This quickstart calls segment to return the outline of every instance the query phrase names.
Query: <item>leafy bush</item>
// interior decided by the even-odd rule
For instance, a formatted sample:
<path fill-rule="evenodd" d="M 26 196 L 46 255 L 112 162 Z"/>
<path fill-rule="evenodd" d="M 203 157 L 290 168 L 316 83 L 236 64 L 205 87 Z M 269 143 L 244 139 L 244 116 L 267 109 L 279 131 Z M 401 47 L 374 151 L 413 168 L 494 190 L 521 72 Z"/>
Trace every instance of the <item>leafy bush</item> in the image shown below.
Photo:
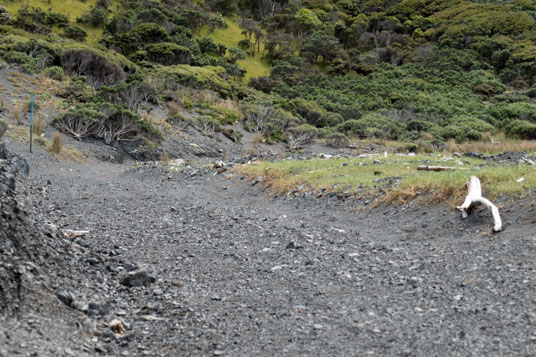
<path fill-rule="evenodd" d="M 232 46 L 227 50 L 229 51 L 229 55 L 230 61 L 234 63 L 235 62 L 238 60 L 242 60 L 246 58 L 246 54 L 240 49 L 236 47 Z"/>
<path fill-rule="evenodd" d="M 318 133 L 318 129 L 315 127 L 308 124 L 302 124 L 302 125 L 291 127 L 286 130 L 285 134 L 286 138 L 286 142 L 287 148 L 291 151 L 301 149 L 306 146 L 312 143 L 313 140 L 317 137 Z"/>
<path fill-rule="evenodd" d="M 108 13 L 105 7 L 101 6 L 96 6 L 76 21 L 79 22 L 87 23 L 93 26 L 101 26 L 105 24 L 108 16 Z"/>
<path fill-rule="evenodd" d="M 130 140 L 134 138 L 139 134 L 143 132 L 155 135 L 160 135 L 158 131 L 154 126 L 131 111 L 123 107 L 104 102 L 91 102 L 87 103 L 80 103 L 63 114 L 60 115 L 52 122 L 57 128 L 72 135 L 79 140 L 90 136 L 120 142 L 118 141 Z"/>
<path fill-rule="evenodd" d="M 262 76 L 258 76 L 260 77 L 254 77 L 250 78 L 248 85 L 253 88 L 257 90 L 261 91 L 265 93 L 270 93 L 271 91 L 274 87 L 276 83 L 271 79 L 268 77 Z"/>
<path fill-rule="evenodd" d="M 50 78 L 58 81 L 62 81 L 64 79 L 65 75 L 65 73 L 62 67 L 54 66 L 46 69 L 45 74 L 45 75 Z"/>
<path fill-rule="evenodd" d="M 19 8 L 15 26 L 29 32 L 35 33 L 46 34 L 50 33 L 51 29 L 50 24 L 47 23 L 47 17 L 45 12 L 39 8 L 32 7 L 32 8 L 26 5 Z"/>
<path fill-rule="evenodd" d="M 192 52 L 187 48 L 183 46 L 178 45 L 174 43 L 166 42 L 159 42 L 161 43 L 150 44 L 145 47 L 146 57 L 149 61 L 166 65 L 186 64 L 190 64 L 192 60 Z"/>
<path fill-rule="evenodd" d="M 0 24 L 5 25 L 12 25 L 14 21 L 14 20 L 9 12 L 4 6 L 0 5 Z"/>
<path fill-rule="evenodd" d="M 301 116 L 310 124 L 318 127 L 322 127 L 326 126 L 327 122 L 326 118 L 327 114 L 326 110 L 321 107 L 317 104 L 313 102 L 309 102 L 302 98 L 297 98 L 292 102 L 295 108 L 297 113 Z"/>
<path fill-rule="evenodd" d="M 337 126 L 336 129 L 341 132 L 361 138 L 377 138 L 395 140 L 400 136 L 405 128 L 403 124 L 388 118 L 378 113 L 370 113 L 357 120 L 349 120 Z"/>
<path fill-rule="evenodd" d="M 86 37 L 87 37 L 87 33 L 84 29 L 77 25 L 70 25 L 72 26 L 68 26 L 64 29 L 64 33 L 66 37 L 73 39 L 77 41 L 85 41 Z"/>
<path fill-rule="evenodd" d="M 202 37 L 198 39 L 197 38 L 197 42 L 201 53 L 206 54 L 214 55 L 216 56 L 220 54 L 218 45 L 209 37 Z"/>
<path fill-rule="evenodd" d="M 98 86 L 103 84 L 108 85 L 116 83 L 125 79 L 127 74 L 135 71 L 135 65 L 122 56 L 114 52 L 106 52 L 93 48 L 77 45 L 64 50 L 60 58 L 62 66 L 68 74 L 86 75 L 88 84 Z"/>
<path fill-rule="evenodd" d="M 168 34 L 164 28 L 154 23 L 145 23 L 134 26 L 129 32 L 114 36 L 111 42 L 120 49 L 123 54 L 127 55 L 136 52 L 144 46 L 148 44 L 168 41 Z"/>
<path fill-rule="evenodd" d="M 246 130 L 255 133 L 261 133 L 264 137 L 279 136 L 287 126 L 293 123 L 297 123 L 296 119 L 289 113 L 279 108 L 271 103 L 255 103 L 247 106 L 244 110 L 244 126 Z"/>
<path fill-rule="evenodd" d="M 56 25 L 60 27 L 63 27 L 69 23 L 69 18 L 65 15 L 60 13 L 48 11 L 46 14 L 45 20 L 48 25 Z"/>
<path fill-rule="evenodd" d="M 329 134 L 326 137 L 326 142 L 330 145 L 337 148 L 347 147 L 348 145 L 348 139 L 345 134 L 336 132 Z"/>
<path fill-rule="evenodd" d="M 536 139 L 536 123 L 523 120 L 512 120 L 505 128 L 505 133 L 509 136 L 522 139 L 531 140 Z"/>
<path fill-rule="evenodd" d="M 58 60 L 59 56 L 57 50 L 47 43 L 43 41 L 40 41 L 33 39 L 26 41 L 18 41 L 4 47 L 7 53 L 5 57 L 6 62 L 18 64 L 23 70 L 29 73 L 37 73 Z"/>
<path fill-rule="evenodd" d="M 536 105 L 529 103 L 500 103 L 489 107 L 488 112 L 490 115 L 499 121 L 501 126 L 505 126 L 512 120 L 517 120 L 515 119 L 523 120 L 536 121 Z"/>

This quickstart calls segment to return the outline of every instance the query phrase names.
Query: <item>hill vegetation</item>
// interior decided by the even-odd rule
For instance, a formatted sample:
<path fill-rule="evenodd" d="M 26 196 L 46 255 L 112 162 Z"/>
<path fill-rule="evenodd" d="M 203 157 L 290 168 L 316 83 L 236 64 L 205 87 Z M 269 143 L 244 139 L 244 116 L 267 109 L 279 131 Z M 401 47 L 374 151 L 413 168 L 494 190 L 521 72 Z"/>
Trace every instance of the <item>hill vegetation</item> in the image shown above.
<path fill-rule="evenodd" d="M 349 138 L 377 138 L 418 143 L 415 148 L 440 149 L 447 140 L 462 142 L 489 139 L 498 134 L 517 139 L 536 139 L 536 42 L 536 3 L 524 0 L 475 2 L 456 0 L 322 0 L 309 0 L 298 3 L 281 0 L 240 1 L 99 0 L 39 1 L 2 0 L 0 8 L 0 57 L 30 73 L 39 73 L 65 83 L 61 94 L 70 108 L 55 120 L 56 126 L 80 139 L 89 135 L 117 142 L 141 136 L 158 141 L 159 130 L 144 115 L 151 104 L 174 102 L 184 109 L 205 113 L 185 120 L 170 111 L 170 120 L 218 131 L 221 125 L 243 122 L 246 129 L 263 136 L 268 141 L 284 141 L 289 149 L 300 149 L 318 135 L 334 145 L 345 145 Z M 212 103 L 190 100 L 202 90 L 211 92 Z M 232 102 L 231 111 L 213 103 Z"/>

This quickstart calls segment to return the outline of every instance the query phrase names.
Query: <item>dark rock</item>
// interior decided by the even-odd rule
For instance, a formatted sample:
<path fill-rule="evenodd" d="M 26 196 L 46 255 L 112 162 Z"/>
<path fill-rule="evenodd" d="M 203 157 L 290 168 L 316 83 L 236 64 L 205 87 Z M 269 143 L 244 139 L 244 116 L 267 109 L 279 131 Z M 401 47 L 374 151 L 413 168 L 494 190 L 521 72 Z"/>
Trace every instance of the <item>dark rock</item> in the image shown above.
<path fill-rule="evenodd" d="M 286 249 L 298 249 L 303 248 L 302 246 L 298 245 L 299 244 L 293 241 L 292 241 L 290 242 L 286 245 Z"/>
<path fill-rule="evenodd" d="M 146 271 L 140 270 L 135 271 L 131 272 L 124 276 L 120 280 L 120 284 L 129 287 L 135 287 L 146 286 L 154 282 L 155 282 L 155 278 L 148 275 Z"/>
<path fill-rule="evenodd" d="M 468 153 L 464 153 L 463 156 L 468 157 L 477 158 L 481 158 L 484 156 L 481 153 L 477 152 L 466 152 Z"/>
<path fill-rule="evenodd" d="M 57 294 L 58 299 L 66 305 L 70 307 L 72 307 L 74 299 L 74 297 L 72 293 L 68 291 L 62 291 Z"/>
<path fill-rule="evenodd" d="M 105 303 L 94 302 L 90 302 L 88 305 L 88 315 L 93 316 L 101 316 L 106 315 L 109 313 L 109 309 L 107 307 Z"/>

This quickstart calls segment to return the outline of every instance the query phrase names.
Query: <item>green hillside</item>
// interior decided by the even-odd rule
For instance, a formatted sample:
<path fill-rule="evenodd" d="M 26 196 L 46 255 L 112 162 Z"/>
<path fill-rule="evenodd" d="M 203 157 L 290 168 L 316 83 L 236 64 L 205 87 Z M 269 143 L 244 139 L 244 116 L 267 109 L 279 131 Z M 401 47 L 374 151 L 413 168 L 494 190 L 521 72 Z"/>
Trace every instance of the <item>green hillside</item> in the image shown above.
<path fill-rule="evenodd" d="M 457 142 L 487 140 L 497 135 L 526 140 L 536 139 L 536 42 L 536 4 L 532 1 L 490 2 L 410 0 L 394 1 L 356 0 L 308 0 L 299 6 L 287 1 L 258 2 L 209 0 L 175 2 L 154 0 L 136 1 L 101 0 L 91 1 L 40 0 L 36 1 L 2 0 L 0 11 L 0 56 L 4 61 L 18 65 L 26 71 L 78 83 L 67 97 L 76 102 L 78 112 L 67 121 L 77 120 L 82 113 L 91 113 L 91 120 L 105 120 L 94 113 L 109 105 L 116 106 L 111 112 L 134 117 L 143 129 L 150 128 L 139 117 L 139 107 L 123 97 L 135 88 L 147 97 L 164 98 L 173 93 L 185 99 L 185 91 L 211 90 L 220 100 L 232 100 L 236 119 L 229 120 L 215 108 L 212 116 L 223 123 L 241 120 L 247 129 L 259 133 L 270 141 L 287 141 L 299 134 L 323 137 L 330 142 L 344 143 L 351 138 L 375 138 L 419 143 L 439 150 L 448 140 Z"/>

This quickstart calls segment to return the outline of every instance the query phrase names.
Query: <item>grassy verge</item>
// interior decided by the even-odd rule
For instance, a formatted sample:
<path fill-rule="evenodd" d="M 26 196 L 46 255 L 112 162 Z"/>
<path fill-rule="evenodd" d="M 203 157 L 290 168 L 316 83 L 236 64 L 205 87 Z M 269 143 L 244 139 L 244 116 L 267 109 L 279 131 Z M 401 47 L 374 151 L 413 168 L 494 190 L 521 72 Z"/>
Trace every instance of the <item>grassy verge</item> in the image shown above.
<path fill-rule="evenodd" d="M 223 29 L 217 29 L 211 33 L 208 27 L 203 28 L 200 35 L 210 37 L 214 42 L 223 44 L 228 47 L 235 46 L 233 47 L 238 47 L 238 42 L 245 37 L 241 34 L 242 31 L 238 25 L 238 23 L 232 19 L 226 18 L 227 27 Z M 263 57 L 265 51 L 262 42 L 260 46 L 260 51 L 256 51 L 255 56 L 248 56 L 243 60 L 238 60 L 237 64 L 247 72 L 243 80 L 246 82 L 252 77 L 265 76 L 269 76 L 270 66 L 262 57 Z"/>
<path fill-rule="evenodd" d="M 343 191 L 357 195 L 373 195 L 384 202 L 401 203 L 421 196 L 428 202 L 446 201 L 452 204 L 466 194 L 465 183 L 472 174 L 480 178 L 485 195 L 494 198 L 504 195 L 525 195 L 530 188 L 536 187 L 536 171 L 535 166 L 511 164 L 498 164 L 476 159 L 459 159 L 441 155 L 429 156 L 425 155 L 409 156 L 392 155 L 387 157 L 293 160 L 270 162 L 258 162 L 238 167 L 235 171 L 250 177 L 262 176 L 266 186 L 279 193 L 284 193 L 296 190 L 306 190 L 334 192 Z M 459 170 L 436 172 L 416 170 L 418 165 L 437 165 L 458 167 Z M 521 178 L 525 179 L 521 182 L 516 181 Z"/>

